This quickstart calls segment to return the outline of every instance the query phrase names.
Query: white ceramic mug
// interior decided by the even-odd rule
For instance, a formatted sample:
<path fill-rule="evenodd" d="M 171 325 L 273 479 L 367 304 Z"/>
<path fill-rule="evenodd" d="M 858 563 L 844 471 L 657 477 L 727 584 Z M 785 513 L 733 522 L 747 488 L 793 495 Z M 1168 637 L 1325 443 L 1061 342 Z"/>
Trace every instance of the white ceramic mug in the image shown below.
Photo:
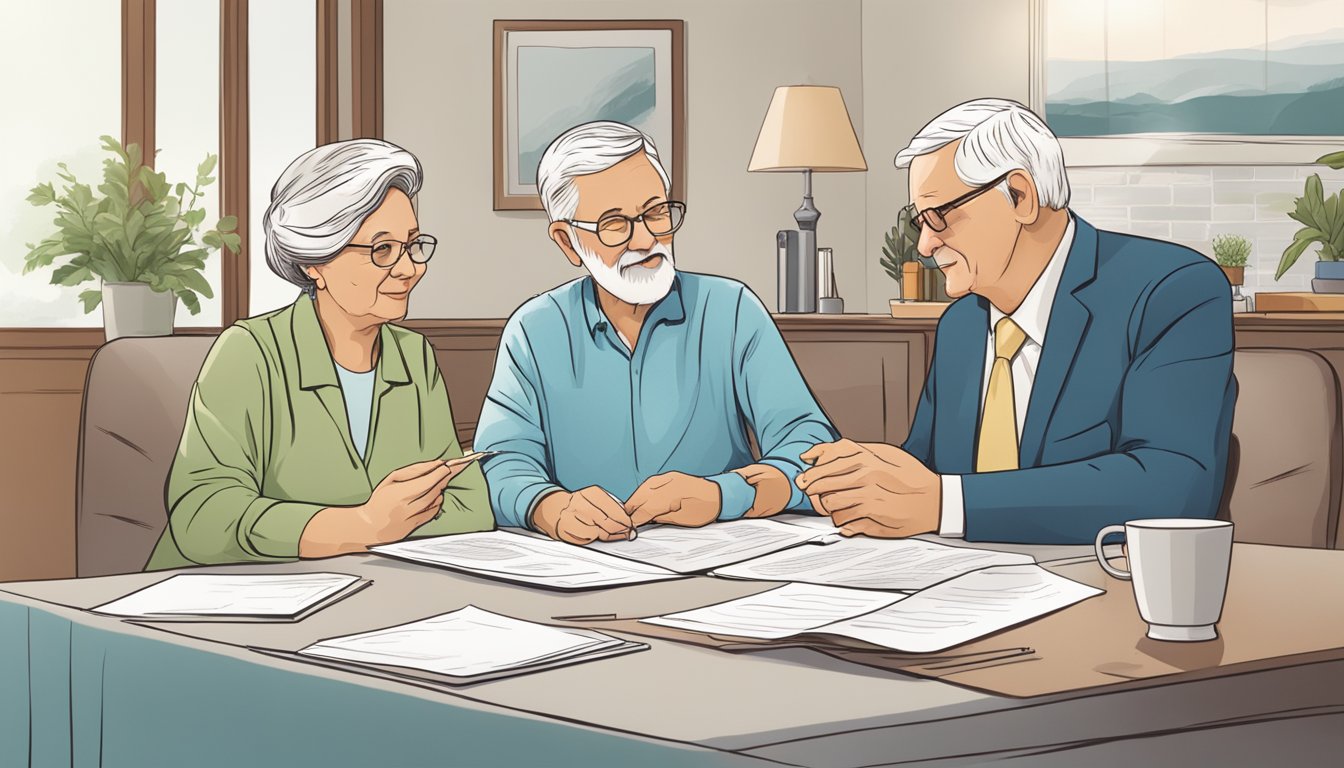
<path fill-rule="evenodd" d="M 1095 539 L 1096 555 L 1102 568 L 1114 578 L 1133 581 L 1135 598 L 1140 615 L 1149 625 L 1148 638 L 1178 642 L 1211 640 L 1218 636 L 1215 627 L 1221 616 L 1229 571 L 1233 532 L 1233 523 L 1219 520 L 1177 518 L 1138 520 L 1103 528 Z M 1103 539 L 1116 532 L 1125 534 L 1131 571 L 1121 570 L 1108 563 L 1103 553 Z"/>

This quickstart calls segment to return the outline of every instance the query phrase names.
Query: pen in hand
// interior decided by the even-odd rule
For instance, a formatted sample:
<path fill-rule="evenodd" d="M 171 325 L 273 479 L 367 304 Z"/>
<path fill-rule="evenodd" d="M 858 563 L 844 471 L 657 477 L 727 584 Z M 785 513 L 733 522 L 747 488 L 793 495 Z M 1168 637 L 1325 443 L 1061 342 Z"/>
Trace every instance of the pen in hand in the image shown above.
<path fill-rule="evenodd" d="M 445 466 L 452 467 L 464 467 L 469 464 L 498 454 L 498 451 L 483 451 L 470 453 L 458 458 L 444 460 Z"/>

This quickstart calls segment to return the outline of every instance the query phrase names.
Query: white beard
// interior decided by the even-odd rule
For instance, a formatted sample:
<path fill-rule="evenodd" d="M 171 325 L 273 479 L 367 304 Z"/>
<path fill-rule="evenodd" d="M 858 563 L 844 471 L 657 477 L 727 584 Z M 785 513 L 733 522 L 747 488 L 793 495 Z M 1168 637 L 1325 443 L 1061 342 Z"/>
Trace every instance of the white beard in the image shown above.
<path fill-rule="evenodd" d="M 671 245 L 663 245 L 657 242 L 647 251 L 628 250 L 623 253 L 615 267 L 609 266 L 595 253 L 587 250 L 574 236 L 571 242 L 581 257 L 583 264 L 598 285 L 621 301 L 635 305 L 650 305 L 659 302 L 669 293 L 676 274 Z M 632 266 L 654 254 L 662 255 L 662 259 L 657 267 Z"/>

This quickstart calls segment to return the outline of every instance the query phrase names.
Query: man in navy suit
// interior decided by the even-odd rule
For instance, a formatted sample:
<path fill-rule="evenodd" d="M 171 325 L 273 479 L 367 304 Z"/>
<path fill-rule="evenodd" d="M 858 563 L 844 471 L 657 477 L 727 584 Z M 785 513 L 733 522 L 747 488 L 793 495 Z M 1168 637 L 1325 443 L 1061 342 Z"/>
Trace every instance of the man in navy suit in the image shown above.
<path fill-rule="evenodd" d="M 1091 543 L 1100 528 L 1136 518 L 1214 517 L 1222 495 L 1236 392 L 1229 285 L 1217 267 L 1201 254 L 1175 244 L 1095 229 L 1068 209 L 1070 191 L 1059 141 L 1038 117 L 1017 102 L 986 98 L 959 105 L 932 120 L 895 159 L 897 167 L 907 168 L 920 254 L 937 262 L 954 301 L 938 324 L 934 357 L 907 441 L 900 447 L 842 441 L 818 445 L 801 457 L 813 465 L 796 482 L 845 535 L 903 537 L 932 532 L 979 541 L 1067 544 Z"/>

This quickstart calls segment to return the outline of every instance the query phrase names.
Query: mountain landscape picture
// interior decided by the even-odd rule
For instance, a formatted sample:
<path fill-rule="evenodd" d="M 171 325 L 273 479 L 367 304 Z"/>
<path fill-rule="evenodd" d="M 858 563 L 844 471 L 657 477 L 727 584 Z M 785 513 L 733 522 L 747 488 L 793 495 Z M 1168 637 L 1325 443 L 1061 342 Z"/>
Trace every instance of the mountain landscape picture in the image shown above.
<path fill-rule="evenodd" d="M 1151 56 L 1157 45 L 1150 38 L 1127 45 L 1116 34 L 1143 35 L 1144 24 L 1122 25 L 1118 15 L 1126 12 L 1126 4 L 1111 2 L 1104 17 L 1083 19 L 1077 15 L 1050 24 L 1047 39 L 1045 114 L 1053 130 L 1060 136 L 1099 136 L 1175 132 L 1265 135 L 1344 136 L 1344 1 L 1316 1 L 1309 4 L 1339 10 L 1298 31 L 1284 28 L 1284 24 L 1260 26 L 1264 41 L 1257 45 L 1243 44 L 1255 33 L 1244 24 L 1227 23 L 1236 44 L 1219 47 L 1216 32 L 1228 12 L 1247 5 L 1207 2 L 1209 17 L 1197 40 L 1180 40 L 1182 28 L 1152 23 L 1147 35 L 1159 38 L 1163 49 L 1185 50 L 1177 55 Z M 1101 39 L 1101 45 L 1079 43 L 1090 35 Z M 1069 0 L 1055 0 L 1050 5 L 1051 11 Z"/>

